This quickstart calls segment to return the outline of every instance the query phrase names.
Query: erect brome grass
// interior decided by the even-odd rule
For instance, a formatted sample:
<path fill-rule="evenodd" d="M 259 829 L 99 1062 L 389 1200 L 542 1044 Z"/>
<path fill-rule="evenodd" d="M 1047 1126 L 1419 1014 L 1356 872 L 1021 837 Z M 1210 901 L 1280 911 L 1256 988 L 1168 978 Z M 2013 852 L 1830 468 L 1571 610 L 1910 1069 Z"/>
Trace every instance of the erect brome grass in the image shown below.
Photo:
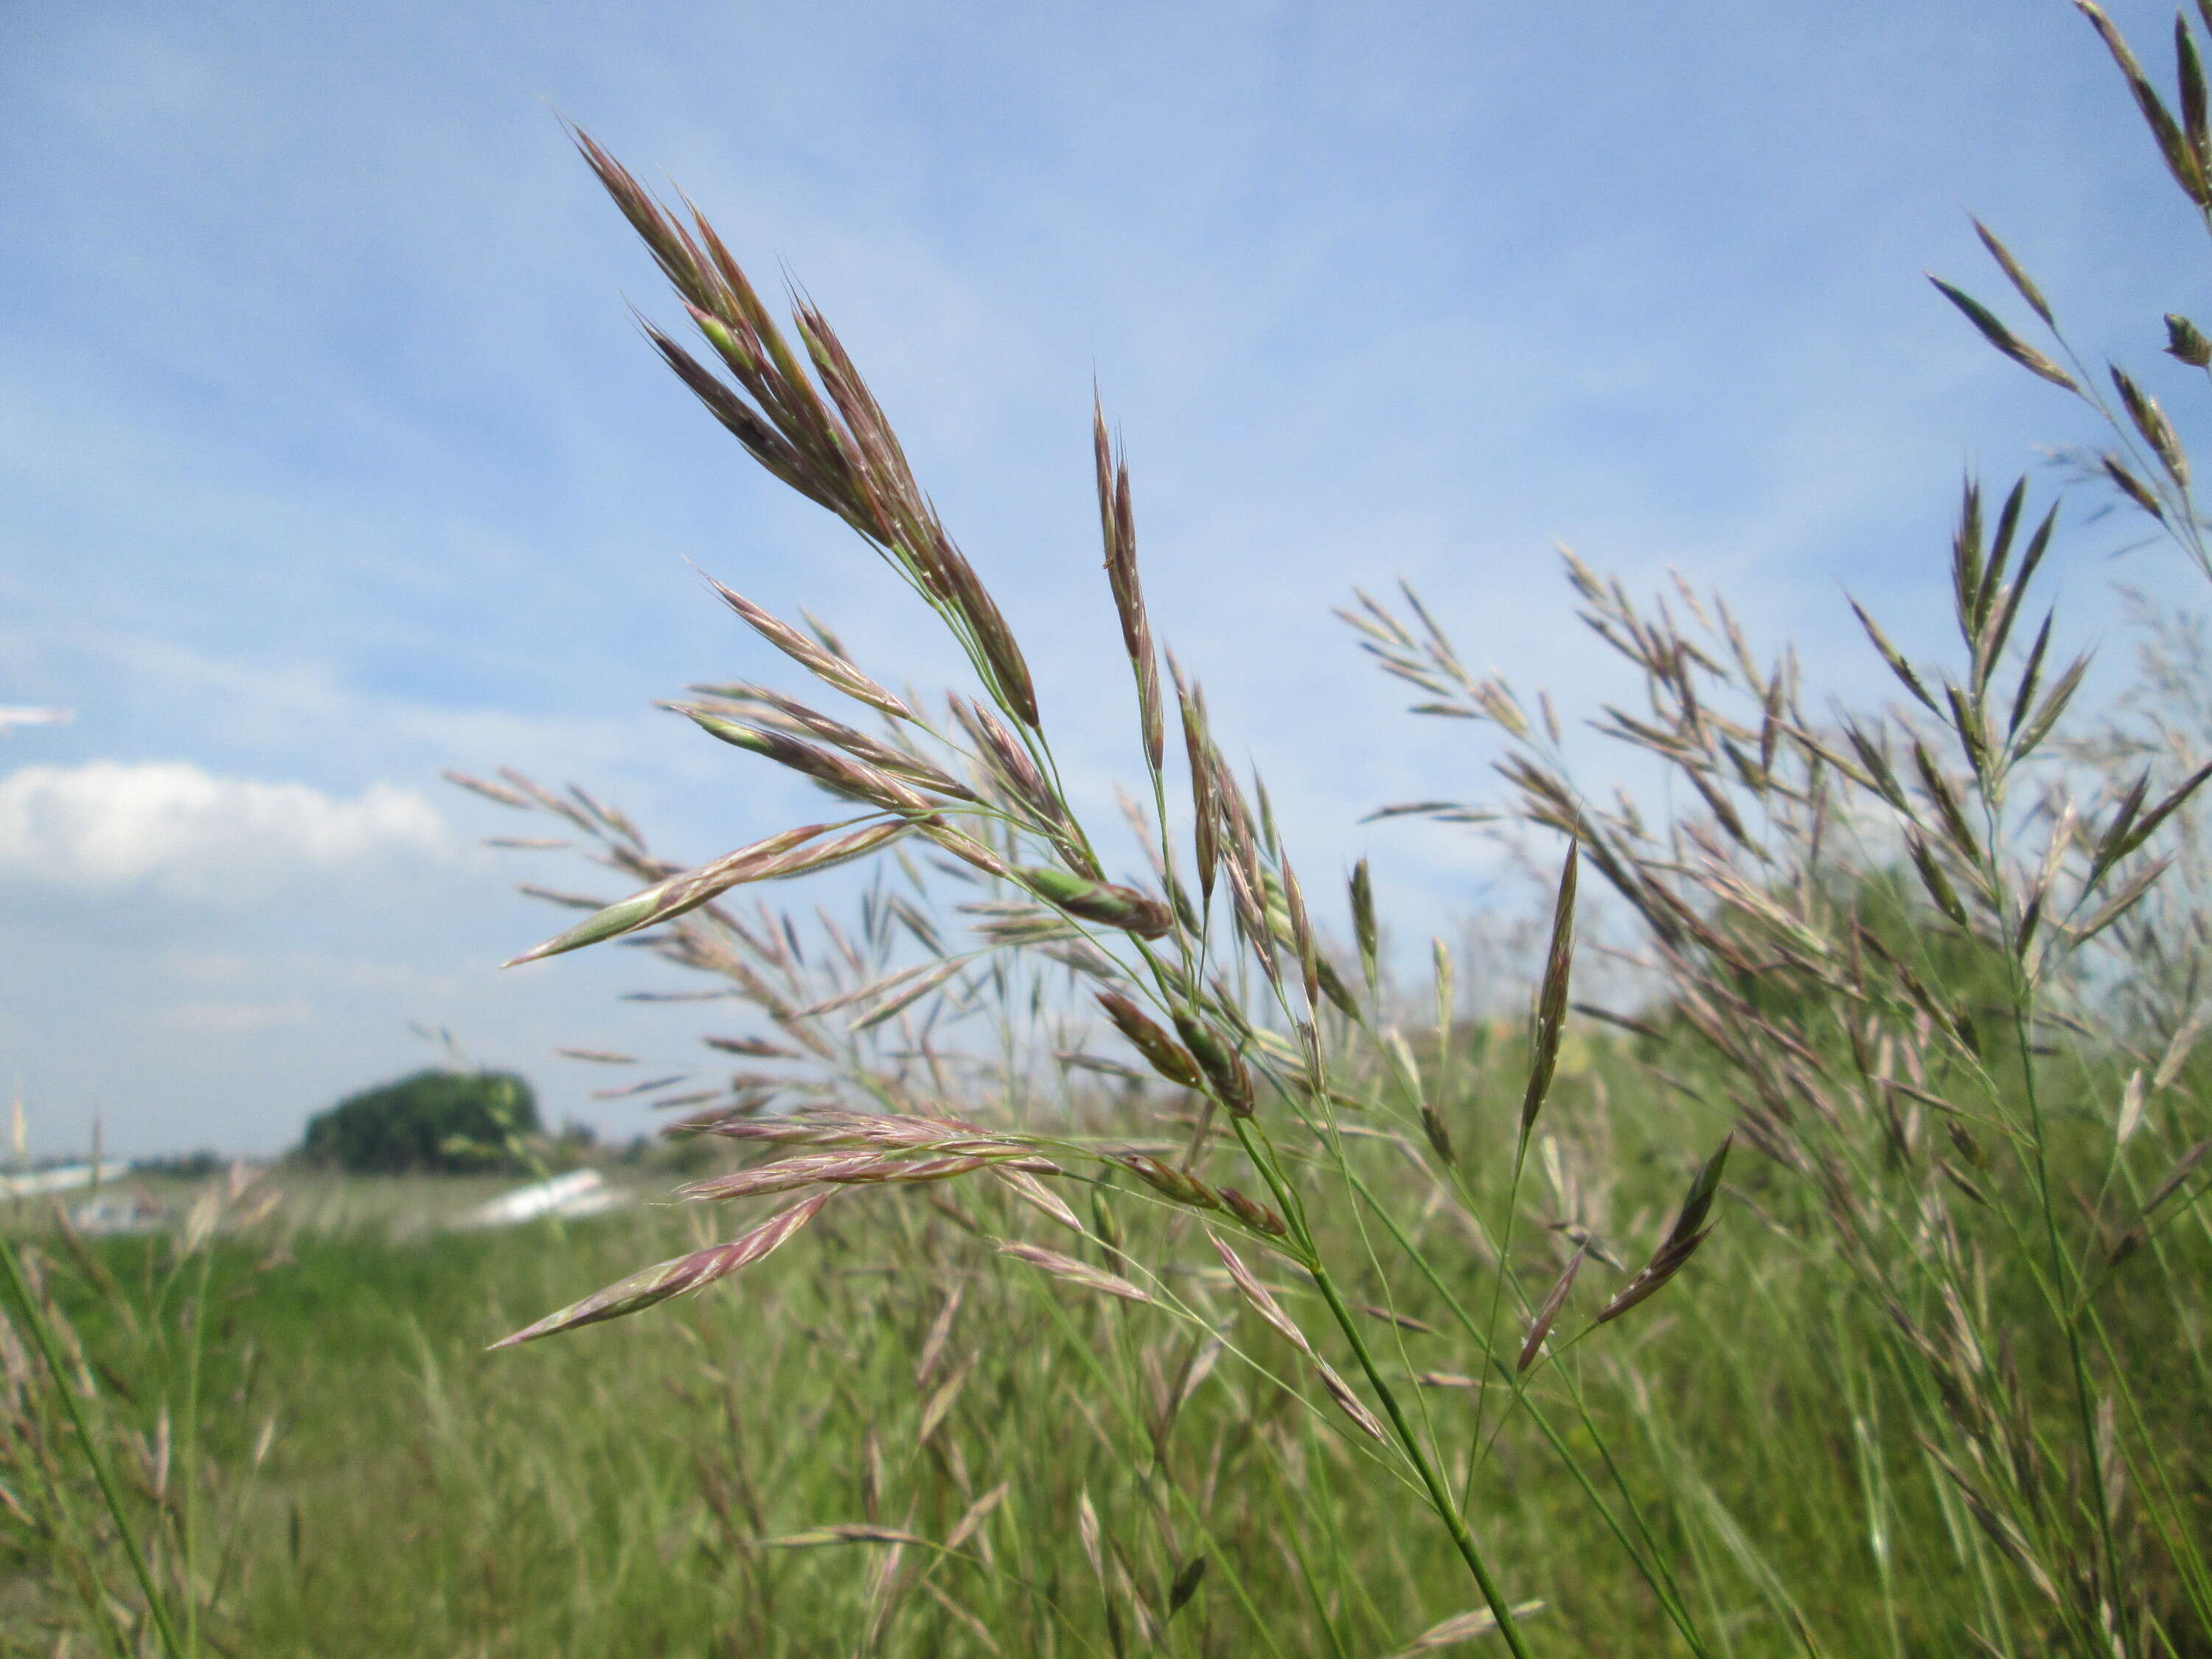
<path fill-rule="evenodd" d="M 775 833 L 693 870 L 655 860 L 627 821 L 581 794 L 563 799 L 521 778 L 463 781 L 493 799 L 556 813 L 598 844 L 599 860 L 648 884 L 519 957 L 525 961 L 652 928 L 663 955 L 724 975 L 785 1037 L 763 1047 L 806 1055 L 819 1080 L 779 1089 L 774 1075 L 665 1099 L 702 1106 L 685 1127 L 709 1138 L 806 1149 L 693 1184 L 684 1196 L 708 1204 L 796 1191 L 810 1196 L 733 1239 L 646 1270 L 517 1333 L 511 1343 L 627 1314 L 720 1279 L 776 1249 L 840 1191 L 994 1179 L 1097 1253 L 1098 1263 L 1014 1238 L 997 1248 L 1066 1282 L 1212 1328 L 1206 1316 L 1121 1250 L 1098 1203 L 1091 1229 L 1049 1183 L 1130 1178 L 1158 1201 L 1273 1249 L 1303 1276 L 1324 1310 L 1333 1357 L 1262 1288 L 1218 1233 L 1209 1235 L 1244 1305 L 1291 1342 L 1307 1378 L 1427 1506 L 1467 1568 L 1504 1645 L 1526 1654 L 1514 1609 L 1468 1520 L 1489 1439 L 1479 1418 L 1470 1435 L 1407 1405 L 1401 1365 L 1370 1341 L 1346 1275 L 1382 1285 L 1408 1272 L 1441 1291 L 1467 1267 L 1410 1231 L 1365 1173 L 1345 1109 L 1420 1165 L 1430 1201 L 1467 1207 L 1474 1232 L 1513 1240 L 1511 1216 L 1480 1220 L 1441 1112 L 1382 1009 L 1372 886 L 1362 865 L 1348 891 L 1364 1000 L 1335 963 L 1258 778 L 1247 784 L 1224 758 L 1197 683 L 1170 658 L 1188 805 L 1172 805 L 1164 693 L 1139 574 L 1130 479 L 1094 396 L 1092 439 L 1107 586 L 1133 678 L 1136 738 L 1152 800 L 1133 811 L 1152 883 L 1115 878 L 1058 777 L 1036 684 L 1011 625 L 921 491 L 889 422 L 823 314 L 801 301 L 788 340 L 711 225 L 668 210 L 587 136 L 578 147 L 678 291 L 715 366 L 647 322 L 660 356 L 769 473 L 838 516 L 869 544 L 953 635 L 981 693 L 948 692 L 942 718 L 884 686 L 817 623 L 803 631 L 716 583 L 722 602 L 822 685 L 872 709 L 881 728 L 866 732 L 795 696 L 748 684 L 693 688 L 702 700 L 672 706 L 713 737 L 800 775 L 854 806 L 852 817 Z M 945 1055 L 930 1041 L 939 1011 L 1032 954 L 1074 974 L 1146 1067 L 1190 1099 L 1187 1139 L 1153 1149 L 1085 1137 L 1071 1124 L 1000 1127 L 950 1110 Z M 1528 1392 L 1546 1374 L 1498 1333 L 1507 1303 L 1547 1331 L 1564 1312 L 1571 1273 L 1539 1307 L 1509 1255 L 1494 1256 L 1486 1320 L 1451 1297 L 1462 1338 L 1565 1462 L 1692 1652 L 1709 1651 L 1650 1528 L 1606 1456 L 1601 1430 L 1564 1372 L 1564 1401 Z M 927 912 L 875 890 L 864 950 L 836 934 L 842 963 L 832 995 L 811 994 L 795 933 L 764 908 L 749 921 L 728 907 L 734 890 L 920 841 L 951 855 L 989 896 L 967 904 L 981 946 L 956 951 Z M 1514 1160 L 1525 1156 L 1559 1054 L 1572 945 L 1575 864 L 1571 852 L 1536 1012 Z M 1624 1288 L 1608 1319 L 1657 1290 L 1705 1238 L 1717 1160 L 1652 1265 Z M 1317 1206 L 1351 1206 L 1357 1256 L 1331 1261 L 1315 1224 Z M 895 924 L 924 948 L 922 965 L 890 966 Z M 870 1047 L 894 1020 L 910 1045 L 895 1062 Z M 877 1109 L 858 1115 L 807 1090 L 861 1095 Z M 1073 1048 L 1091 1069 L 1144 1073 Z M 1562 1408 L 1577 1419 L 1579 1448 L 1551 1419 Z"/>

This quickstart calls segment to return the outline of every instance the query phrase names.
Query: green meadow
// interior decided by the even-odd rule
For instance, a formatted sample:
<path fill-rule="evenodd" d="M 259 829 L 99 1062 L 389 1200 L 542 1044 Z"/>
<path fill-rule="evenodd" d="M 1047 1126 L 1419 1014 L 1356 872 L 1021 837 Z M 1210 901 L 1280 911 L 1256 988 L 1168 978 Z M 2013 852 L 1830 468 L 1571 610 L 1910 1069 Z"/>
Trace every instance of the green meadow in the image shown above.
<path fill-rule="evenodd" d="M 1407 1486 L 1314 1391 L 1282 1389 L 1298 1357 L 1190 1246 L 1198 1222 L 1127 1176 L 1099 1188 L 1092 1260 L 1173 1262 L 1163 1288 L 1211 1321 L 1212 1332 L 1004 1261 L 991 1238 L 1040 1232 L 1023 1207 L 982 1193 L 855 1192 L 745 1277 L 633 1319 L 493 1354 L 488 1343 L 641 1263 L 680 1254 L 697 1239 L 697 1207 L 647 1202 L 611 1216 L 475 1232 L 439 1227 L 500 1183 L 447 1178 L 301 1178 L 276 1175 L 192 1254 L 173 1236 L 67 1243 L 19 1217 L 78 1389 L 161 1586 L 181 1609 L 198 1584 L 201 1651 L 229 1654 L 1395 1654 L 1473 1603 L 1443 1535 L 1409 1522 Z M 1751 1162 L 1732 1172 L 1727 1225 L 1677 1283 L 1528 1391 L 1568 1454 L 1500 1406 L 1484 1411 L 1454 1305 L 1480 1313 L 1486 1245 L 1407 1145 L 1354 1141 L 1351 1161 L 1441 1268 L 1441 1283 L 1354 1281 L 1382 1366 L 1441 1443 L 1482 1449 L 1473 1523 L 1543 1654 L 1683 1651 L 1567 1468 L 1572 1456 L 1645 1526 L 1717 1653 L 1962 1652 L 1993 1620 L 2036 1627 L 2006 1557 L 1922 1438 L 1910 1397 L 1929 1389 L 1832 1249 L 1802 1188 Z M 128 1598 L 131 1577 L 70 1427 L 20 1346 L 10 1350 L 5 1652 L 42 1655 L 113 1650 L 87 1596 Z M 1724 1127 L 1723 1114 L 1650 1078 L 1665 1044 L 1595 1036 L 1570 1047 L 1536 1158 L 1616 1258 L 1650 1242 L 1687 1174 L 1677 1149 Z M 2207 1515 L 2203 1320 L 2212 1241 L 2198 1222 L 2160 1234 L 2136 1265 L 2168 1293 L 2110 1337 L 2185 1514 Z M 1465 1033 L 1447 1126 L 1464 1145 L 1490 1141 L 1518 1103 L 1521 1055 Z M 2093 1140 L 2124 1080 L 2071 1055 L 2059 1113 Z M 2059 1357 L 2027 1342 L 2005 1353 L 2025 1413 L 2063 1413 Z M 1326 1317 L 1285 1263 L 1259 1273 L 1301 1325 Z M 1156 1139 L 1168 1103 L 1097 1109 L 1132 1141 Z M 2190 1619 L 2184 1585 L 2142 1586 L 2176 1628 Z M 1998 1328 L 2034 1328 L 2027 1306 L 1989 1310 Z M 1490 1198 L 1510 1171 L 1474 1170 Z"/>

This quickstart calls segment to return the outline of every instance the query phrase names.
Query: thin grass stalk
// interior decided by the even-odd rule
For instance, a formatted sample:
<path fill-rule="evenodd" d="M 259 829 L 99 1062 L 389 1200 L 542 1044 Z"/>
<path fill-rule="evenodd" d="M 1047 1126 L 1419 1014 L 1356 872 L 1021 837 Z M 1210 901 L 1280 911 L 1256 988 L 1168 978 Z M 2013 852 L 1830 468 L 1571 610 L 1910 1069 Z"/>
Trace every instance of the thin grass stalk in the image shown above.
<path fill-rule="evenodd" d="M 1350 1177 L 1363 1204 L 1377 1217 L 1503 1382 L 1515 1393 L 1516 1401 L 1528 1414 L 1613 1537 L 1650 1589 L 1671 1622 L 1699 1659 L 1712 1659 L 1711 1652 L 1684 1600 L 1661 1549 L 1577 1383 L 1569 1383 L 1582 1430 L 1589 1438 L 1632 1522 L 1637 1536 L 1633 1540 L 1548 1415 L 1526 1392 L 1524 1380 L 1516 1369 L 1496 1353 L 1483 1329 L 1423 1251 L 1405 1233 L 1394 1213 L 1355 1171 Z"/>
<path fill-rule="evenodd" d="M 2103 1449 L 2095 1425 L 2095 1410 L 2080 1327 L 2078 1267 L 2061 1241 L 2049 1172 L 2046 1139 L 2036 1060 L 2028 1029 L 2033 991 L 2019 976 L 2016 954 L 2008 950 L 2008 960 L 2014 963 L 2016 983 L 2012 1023 L 2030 1127 L 2034 1179 L 2055 1301 L 2051 1309 L 2065 1340 L 2081 1454 L 2088 1467 L 2087 1489 L 2098 1532 L 2103 1580 L 2108 1599 L 2120 1595 L 2121 1575 L 2105 1474 Z"/>
<path fill-rule="evenodd" d="M 0 1269 L 4 1269 L 9 1286 L 36 1344 L 55 1391 L 61 1399 L 101 1494 L 167 1659 L 193 1659 L 193 1651 L 182 1644 L 165 1601 L 158 1590 L 110 1462 L 93 1432 L 55 1348 L 51 1330 L 23 1275 L 12 1238 L 0 1230 Z"/>
<path fill-rule="evenodd" d="M 1455 1499 L 1378 1367 L 1358 1325 L 1321 1258 L 1295 1200 L 1271 1157 L 1263 1156 L 1259 1135 L 1248 1118 L 1232 1118 L 1232 1127 L 1241 1145 L 1297 1229 L 1304 1262 L 1381 1404 L 1407 1457 L 1413 1463 L 1431 1504 L 1470 1572 L 1510 1650 L 1519 1659 L 1528 1659 L 1528 1650 L 1509 1602 L 1468 1527 Z"/>
<path fill-rule="evenodd" d="M 1124 1418 L 1124 1427 L 1135 1444 L 1147 1444 L 1148 1438 L 1141 1409 L 1122 1381 L 1107 1370 L 1060 1298 L 1041 1292 L 1042 1309 L 1067 1340 L 1068 1352 L 1100 1385 L 1103 1395 Z M 1206 1518 L 1177 1482 L 1168 1481 L 1165 1488 L 1183 1514 L 1186 1524 L 1197 1528 L 1211 1546 L 1210 1555 L 1230 1568 L 1231 1583 L 1239 1587 L 1239 1595 L 1255 1629 L 1279 1659 L 1287 1659 L 1273 1636 L 1272 1624 L 1242 1588 L 1243 1579 L 1234 1571 L 1232 1553 L 1222 1546 Z M 1117 1331 L 1125 1328 L 1127 1322 L 1116 1316 L 1114 1323 Z"/>
<path fill-rule="evenodd" d="M 184 1432 L 179 1459 L 185 1489 L 181 1510 L 181 1551 L 185 1590 L 186 1652 L 196 1656 L 201 1652 L 199 1571 L 200 1440 L 199 1437 L 201 1371 L 204 1342 L 204 1317 L 212 1270 L 212 1240 L 201 1243 L 198 1280 L 190 1304 L 191 1311 L 183 1415 Z"/>
<path fill-rule="evenodd" d="M 1672 1620 L 1691 1644 L 1692 1650 L 1702 1656 L 1708 1651 L 1665 1567 L 1663 1556 L 1632 1498 L 1623 1474 L 1613 1462 L 1603 1437 L 1577 1388 L 1575 1396 L 1584 1430 L 1590 1436 L 1628 1505 L 1647 1549 L 1642 1552 L 1634 1547 L 1556 1431 L 1522 1392 L 1513 1369 L 1495 1358 L 1494 1306 L 1491 1333 L 1486 1334 L 1474 1325 L 1419 1250 L 1405 1236 L 1386 1208 L 1376 1200 L 1373 1194 L 1345 1160 L 1340 1146 L 1334 1141 L 1333 1124 L 1316 1126 L 1334 1151 L 1337 1164 L 1366 1203 L 1384 1221 L 1401 1249 L 1418 1264 L 1420 1270 L 1447 1302 L 1470 1335 L 1475 1338 L 1487 1358 L 1511 1389 L 1517 1403 L 1526 1406 L 1540 1420 L 1540 1428 L 1554 1450 L 1567 1462 L 1585 1497 L 1596 1505 L 1607 1527 L 1624 1547 L 1641 1575 L 1650 1582 Z M 1389 1401 L 1394 1425 L 1425 1480 L 1432 1475 L 1441 1479 L 1422 1442 L 1396 1406 L 1395 1396 L 1383 1381 L 1364 1334 L 1352 1320 L 1340 1297 L 1329 1294 L 1334 1290 L 1333 1279 L 1324 1293 L 1331 1302 L 1333 1316 L 1338 1318 L 1377 1393 Z M 1418 1075 L 1407 1070 L 1401 1060 L 1400 1068 L 1416 1099 L 1421 1097 L 1422 1086 Z M 1294 1194 L 1285 1185 L 1275 1186 L 1277 1199 L 1289 1208 L 1297 1209 Z M 1510 1273 L 1510 1261 L 1493 1286 L 1493 1302 Z M 1527 1139 L 1524 1130 L 1516 1145 L 1516 1165 L 1525 1158 Z M 1563 905 L 1572 892 L 1571 854 L 1569 872 L 1562 890 Z M 1325 1268 L 1317 1269 L 1312 1261 L 1308 1263 L 1308 1271 L 1316 1274 L 1317 1283 L 1327 1276 Z M 1457 1169 L 1449 1169 L 1446 1174 L 1456 1186 L 1461 1180 Z M 1460 1189 L 1463 1201 L 1472 1204 L 1474 1199 L 1462 1186 Z M 1471 1456 L 1468 1479 L 1471 1482 L 1477 1458 Z M 1310 1232 L 1304 1247 L 1310 1251 L 1316 1251 Z M 1377 1044 L 1387 1054 L 1395 1052 L 1387 1045 Z M 1238 1123 L 1240 1136 L 1245 1133 L 1246 1125 Z M 1510 1613 L 1507 1610 L 1506 1618 L 1500 1620 L 1501 1626 L 1510 1621 Z M 1564 988 L 1560 989 L 1558 1000 L 1564 1003 Z M 1376 1259 L 1373 1264 L 1380 1270 L 1382 1264 Z M 1428 1493 L 1434 1503 L 1434 1488 Z M 1517 1193 L 1518 1171 L 1516 1168 L 1516 1189 Z M 1355 1023 L 1364 1024 L 1364 1021 L 1355 1018 Z M 1248 1156 L 1252 1150 L 1247 1140 Z M 1514 1210 L 1509 1206 L 1509 1219 Z M 1302 1225 L 1303 1210 L 1298 1210 Z"/>
<path fill-rule="evenodd" d="M 1530 1072 L 1518 1120 L 1498 1248 L 1501 1270 L 1493 1279 L 1482 1348 L 1486 1355 L 1495 1351 L 1498 1317 L 1500 1310 L 1531 1132 L 1550 1088 L 1569 992 L 1569 971 L 1572 945 L 1579 842 L 1571 838 L 1557 892 L 1547 969 L 1532 1021 Z M 1474 1438 L 1481 1440 L 1486 1400 L 1477 1399 Z"/>

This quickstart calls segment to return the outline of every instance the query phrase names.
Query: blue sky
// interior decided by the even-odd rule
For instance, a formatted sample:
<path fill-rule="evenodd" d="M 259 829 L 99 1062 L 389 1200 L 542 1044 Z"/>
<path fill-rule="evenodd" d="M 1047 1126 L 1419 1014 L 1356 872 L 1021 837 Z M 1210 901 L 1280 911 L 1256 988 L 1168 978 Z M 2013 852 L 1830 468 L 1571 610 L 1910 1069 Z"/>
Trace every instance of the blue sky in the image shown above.
<path fill-rule="evenodd" d="M 707 856 L 793 821 L 806 797 L 648 707 L 696 678 L 782 674 L 698 588 L 689 559 L 775 609 L 828 617 L 883 678 L 940 684 L 952 660 L 850 536 L 760 475 L 651 358 L 624 307 L 674 310 L 556 125 L 572 117 L 646 176 L 679 180 L 759 273 L 786 267 L 832 317 L 904 434 L 919 474 L 1041 664 L 1047 714 L 1092 799 L 1134 770 L 1125 676 L 1098 568 L 1085 425 L 1094 374 L 1128 442 L 1155 626 L 1205 678 L 1219 729 L 1267 772 L 1307 870 L 1371 854 L 1417 933 L 1493 901 L 1489 856 L 1443 830 L 1357 822 L 1380 802 L 1478 788 L 1482 749 L 1461 729 L 1412 722 L 1327 614 L 1352 586 L 1413 578 L 1473 659 L 1587 712 L 1607 682 L 1570 615 L 1553 543 L 1649 587 L 1669 565 L 1729 593 L 1765 639 L 1798 638 L 1819 685 L 1881 695 L 1839 597 L 1847 584 L 1914 646 L 1941 642 L 1943 545 L 1961 469 L 2002 478 L 2092 429 L 2063 398 L 1996 359 L 1924 283 L 1926 268 L 2001 293 L 1965 219 L 1977 210 L 2014 246 L 2091 350 L 2152 362 L 2160 312 L 2201 307 L 2202 252 L 2087 27 L 2060 0 L 1817 6 L 1180 5 L 122 5 L 22 0 L 0 22 L 0 702 L 68 705 L 76 720 L 0 739 L 0 1053 L 46 1151 L 85 1143 L 94 1113 L 122 1149 L 273 1150 L 339 1093 L 436 1059 L 409 1025 L 448 1026 L 475 1057 L 527 1070 L 550 1111 L 627 1133 L 642 1115 L 592 1103 L 556 1042 L 681 1052 L 681 1016 L 612 1001 L 643 981 L 635 958 L 600 951 L 501 976 L 491 965 L 550 929 L 476 837 L 516 827 L 436 778 L 509 763 L 624 802 L 674 854 Z M 2172 555 L 2106 563 L 2119 530 L 2092 524 L 2068 539 L 2058 580 L 2081 634 L 2122 658 L 2111 579 L 2189 592 Z M 2124 2 L 2111 9 L 2157 64 L 2168 14 Z"/>

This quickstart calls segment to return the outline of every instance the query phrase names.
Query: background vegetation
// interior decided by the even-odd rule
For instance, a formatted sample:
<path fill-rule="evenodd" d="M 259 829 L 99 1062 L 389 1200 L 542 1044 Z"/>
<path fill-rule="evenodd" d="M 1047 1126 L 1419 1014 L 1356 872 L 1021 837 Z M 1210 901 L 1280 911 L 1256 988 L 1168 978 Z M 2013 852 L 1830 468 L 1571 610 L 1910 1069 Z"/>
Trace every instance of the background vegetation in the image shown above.
<path fill-rule="evenodd" d="M 521 1152 L 523 1139 L 539 1129 L 534 1093 L 526 1080 L 510 1073 L 428 1070 L 357 1093 L 308 1121 L 301 1152 L 307 1162 L 360 1175 L 520 1169 L 528 1167 Z"/>

